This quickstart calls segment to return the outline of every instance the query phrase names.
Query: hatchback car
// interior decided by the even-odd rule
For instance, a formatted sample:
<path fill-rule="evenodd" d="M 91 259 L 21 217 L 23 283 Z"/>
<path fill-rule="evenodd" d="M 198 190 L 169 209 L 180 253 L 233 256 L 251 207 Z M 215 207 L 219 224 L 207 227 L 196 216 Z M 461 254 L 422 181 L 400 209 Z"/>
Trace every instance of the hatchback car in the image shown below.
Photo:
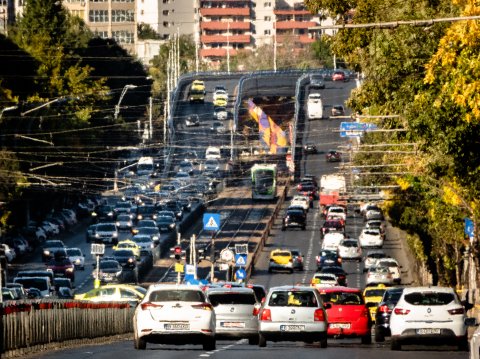
<path fill-rule="evenodd" d="M 306 214 L 304 210 L 299 208 L 300 209 L 288 209 L 285 214 L 282 221 L 282 231 L 284 231 L 288 228 L 296 227 L 301 229 L 304 230 L 306 229 L 306 224 L 307 218 Z"/>
<path fill-rule="evenodd" d="M 391 342 L 391 350 L 401 350 L 403 344 L 419 343 L 422 344 L 449 344 L 456 345 L 460 351 L 469 351 L 468 338 L 466 322 L 466 311 L 459 299 L 453 288 L 434 286 L 429 287 L 409 287 L 404 289 L 398 301 L 391 314 L 390 320 Z"/>
<path fill-rule="evenodd" d="M 358 242 L 358 240 L 350 238 L 342 239 L 338 247 L 338 253 L 342 260 L 355 260 L 359 262 L 361 262 L 362 258 L 362 250 Z"/>
<path fill-rule="evenodd" d="M 258 345 L 258 316 L 260 305 L 256 298 L 254 291 L 249 288 L 223 286 L 218 288 L 209 288 L 206 293 L 208 298 L 214 309 L 216 318 L 216 338 L 235 338 L 240 339 L 244 338 L 248 339 L 250 345 Z"/>
<path fill-rule="evenodd" d="M 294 270 L 293 265 L 293 257 L 291 251 L 287 249 L 276 249 L 271 251 L 270 256 L 268 271 L 270 273 L 275 270 L 287 270 L 292 274 Z"/>
<path fill-rule="evenodd" d="M 375 315 L 375 342 L 381 342 L 385 341 L 385 337 L 390 337 L 390 317 L 393 309 L 397 303 L 404 289 L 400 287 L 393 287 L 385 289 L 383 296 L 378 304 L 377 309 Z"/>
<path fill-rule="evenodd" d="M 332 81 L 345 81 L 346 79 L 345 73 L 342 71 L 335 71 L 332 76 Z"/>
<path fill-rule="evenodd" d="M 327 162 L 341 162 L 342 160 L 342 158 L 341 153 L 335 150 L 330 150 L 326 153 L 325 158 Z"/>
<path fill-rule="evenodd" d="M 393 277 L 392 275 L 387 267 L 379 266 L 376 265 L 369 268 L 366 275 L 366 285 L 379 284 L 393 285 Z"/>
<path fill-rule="evenodd" d="M 330 307 L 324 304 L 316 289 L 311 287 L 297 286 L 271 287 L 259 315 L 259 347 L 265 347 L 268 341 L 300 341 L 310 343 L 319 340 L 321 349 L 327 347 L 327 326 L 328 328 L 326 309 Z"/>
<path fill-rule="evenodd" d="M 343 337 L 360 337 L 362 344 L 371 344 L 371 322 L 368 309 L 364 302 L 360 289 L 344 287 L 329 287 L 318 289 L 324 303 L 329 303 L 330 307 L 327 309 L 328 323 L 328 336 Z"/>
<path fill-rule="evenodd" d="M 331 116 L 343 116 L 345 115 L 345 111 L 343 105 L 333 105 L 332 108 L 331 112 Z"/>
<path fill-rule="evenodd" d="M 383 246 L 384 240 L 378 228 L 364 228 L 361 232 L 359 238 L 359 242 L 361 247 L 364 248 L 370 247 L 371 248 L 382 248 Z"/>
<path fill-rule="evenodd" d="M 216 350 L 216 317 L 213 308 L 200 287 L 187 285 L 154 284 L 150 286 L 144 298 L 136 308 L 133 319 L 134 327 L 134 345 L 136 349 L 145 350 L 148 343 L 169 344 L 202 344 L 204 350 Z"/>

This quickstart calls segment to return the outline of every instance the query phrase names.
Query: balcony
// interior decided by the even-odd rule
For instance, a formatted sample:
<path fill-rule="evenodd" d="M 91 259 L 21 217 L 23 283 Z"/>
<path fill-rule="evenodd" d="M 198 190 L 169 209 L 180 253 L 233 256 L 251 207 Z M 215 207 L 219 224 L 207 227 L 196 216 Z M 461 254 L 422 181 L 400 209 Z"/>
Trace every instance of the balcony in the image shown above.
<path fill-rule="evenodd" d="M 315 42 L 316 38 L 310 35 L 298 35 L 290 34 L 292 35 L 284 34 L 282 35 L 277 35 L 276 38 L 277 42 L 280 43 L 287 42 L 292 43 L 309 44 Z"/>
<path fill-rule="evenodd" d="M 223 48 L 212 48 L 208 49 L 201 49 L 200 52 L 200 56 L 204 58 L 207 57 L 226 57 L 227 55 L 227 49 Z M 229 49 L 230 56 L 235 56 L 238 52 L 234 49 Z"/>
<path fill-rule="evenodd" d="M 244 8 L 201 8 L 200 10 L 200 14 L 205 17 L 208 16 L 250 16 L 250 8 L 246 7 Z"/>
<path fill-rule="evenodd" d="M 205 44 L 216 43 L 225 43 L 223 44 L 232 43 L 250 43 L 251 41 L 251 36 L 249 35 L 231 35 L 227 36 L 226 34 L 224 35 L 202 35 L 200 38 L 201 43 Z"/>
<path fill-rule="evenodd" d="M 309 10 L 299 9 L 297 10 L 293 9 L 275 9 L 274 12 L 275 15 L 308 15 L 313 16 L 313 14 L 308 11 Z"/>
<path fill-rule="evenodd" d="M 206 21 L 208 22 L 203 21 L 202 23 L 201 21 L 201 29 L 204 30 L 223 30 L 227 31 L 228 29 L 233 30 L 244 30 L 248 31 L 251 27 L 251 23 L 249 22 L 232 22 L 210 21 Z"/>
<path fill-rule="evenodd" d="M 318 26 L 319 25 L 317 22 L 309 21 L 279 21 L 275 23 L 274 24 L 274 25 L 277 30 L 294 29 L 307 29 L 310 27 Z"/>

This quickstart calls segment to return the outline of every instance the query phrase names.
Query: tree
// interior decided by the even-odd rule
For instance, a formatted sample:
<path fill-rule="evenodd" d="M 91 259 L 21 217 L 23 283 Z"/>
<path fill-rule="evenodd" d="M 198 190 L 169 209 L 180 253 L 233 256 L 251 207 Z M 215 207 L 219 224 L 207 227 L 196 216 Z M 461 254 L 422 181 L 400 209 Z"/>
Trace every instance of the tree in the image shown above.
<path fill-rule="evenodd" d="M 153 39 L 159 39 L 160 37 L 158 33 L 153 29 L 151 25 L 143 23 L 141 23 L 137 25 L 138 40 Z"/>

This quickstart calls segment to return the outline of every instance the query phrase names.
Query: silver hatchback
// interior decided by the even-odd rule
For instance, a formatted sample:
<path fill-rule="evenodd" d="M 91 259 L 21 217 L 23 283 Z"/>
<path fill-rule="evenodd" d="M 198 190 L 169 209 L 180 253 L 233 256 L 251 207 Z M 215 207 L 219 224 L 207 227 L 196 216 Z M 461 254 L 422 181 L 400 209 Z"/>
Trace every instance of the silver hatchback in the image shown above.
<path fill-rule="evenodd" d="M 216 317 L 216 339 L 229 338 L 247 338 L 250 345 L 258 345 L 258 313 L 260 308 L 260 304 L 257 300 L 253 289 L 241 287 L 214 287 L 207 290 L 207 296 L 214 309 Z"/>
<path fill-rule="evenodd" d="M 326 309 L 330 307 L 330 304 L 323 304 L 322 300 L 316 289 L 311 287 L 299 286 L 281 286 L 279 287 L 271 287 L 259 314 L 259 346 L 265 348 L 267 341 L 302 341 L 308 343 L 319 341 L 321 348 L 327 348 L 327 326 L 328 328 Z"/>

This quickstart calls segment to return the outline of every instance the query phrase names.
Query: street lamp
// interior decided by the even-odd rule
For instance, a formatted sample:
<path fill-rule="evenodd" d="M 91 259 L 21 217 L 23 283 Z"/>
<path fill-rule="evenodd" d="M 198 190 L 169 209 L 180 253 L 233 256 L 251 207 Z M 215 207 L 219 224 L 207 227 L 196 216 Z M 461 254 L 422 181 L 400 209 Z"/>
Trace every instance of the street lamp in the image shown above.
<path fill-rule="evenodd" d="M 133 89 L 137 87 L 136 85 L 130 84 L 126 84 L 123 89 L 118 102 L 116 106 L 115 105 L 114 119 L 117 120 L 119 112 L 120 112 L 120 105 L 122 100 L 126 93 L 129 89 Z"/>
<path fill-rule="evenodd" d="M 11 111 L 14 110 L 18 108 L 17 106 L 11 106 L 3 108 L 0 112 L 0 121 L 3 116 L 3 113 L 7 111 Z"/>

